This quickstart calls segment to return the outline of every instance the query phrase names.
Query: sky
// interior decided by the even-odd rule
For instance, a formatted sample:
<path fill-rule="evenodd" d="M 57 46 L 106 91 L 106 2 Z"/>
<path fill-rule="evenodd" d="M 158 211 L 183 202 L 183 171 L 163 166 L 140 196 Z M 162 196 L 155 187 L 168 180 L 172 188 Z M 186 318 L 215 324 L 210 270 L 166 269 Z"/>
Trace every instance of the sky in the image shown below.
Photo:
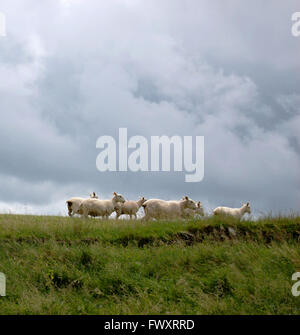
<path fill-rule="evenodd" d="M 243 202 L 250 201 L 253 215 L 299 212 L 300 198 L 300 39 L 291 34 L 293 12 L 300 11 L 299 0 L 256 0 L 247 2 L 235 0 L 166 0 L 162 1 L 118 0 L 105 1 L 81 0 L 0 0 L 0 11 L 6 16 L 6 36 L 0 39 L 0 213 L 50 214 L 67 215 L 65 200 L 73 196 L 86 197 L 95 190 L 102 199 L 111 198 L 114 191 L 122 194 L 127 199 L 136 200 L 141 196 L 148 198 L 179 199 L 186 195 L 202 203 L 208 213 L 217 206 L 239 207 Z M 127 128 L 129 137 L 139 135 L 148 139 L 152 136 L 204 136 L 205 142 L 204 178 L 199 183 L 185 183 L 184 172 L 101 172 L 96 169 L 96 159 L 100 151 L 95 147 L 99 136 L 108 135 L 118 139 L 118 129 Z"/>

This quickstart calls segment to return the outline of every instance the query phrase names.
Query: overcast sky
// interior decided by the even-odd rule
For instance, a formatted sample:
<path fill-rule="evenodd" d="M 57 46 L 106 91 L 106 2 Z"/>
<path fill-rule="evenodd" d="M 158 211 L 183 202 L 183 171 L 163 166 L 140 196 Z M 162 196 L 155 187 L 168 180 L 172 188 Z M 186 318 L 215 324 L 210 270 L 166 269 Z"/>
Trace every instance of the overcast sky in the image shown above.
<path fill-rule="evenodd" d="M 113 191 L 121 193 L 128 199 L 136 199 L 142 195 L 148 198 L 178 199 L 187 194 L 195 200 L 201 200 L 208 211 L 219 205 L 238 207 L 242 202 L 249 201 L 255 214 L 300 211 L 300 39 L 291 35 L 292 13 L 300 10 L 299 0 L 257 0 L 253 1 L 225 0 L 113 0 L 109 1 L 75 0 L 0 0 L 0 12 L 5 13 L 7 36 L 0 39 L 0 212 L 67 214 L 65 200 L 72 196 L 86 196 L 95 190 L 101 198 L 110 198 Z M 128 136 L 175 135 L 205 136 L 205 172 L 203 181 L 196 183 L 184 183 L 185 172 L 115 172 L 100 173 L 96 168 L 96 158 L 100 151 L 96 147 L 97 138 L 102 135 L 117 136 L 119 127 L 128 127 Z"/>

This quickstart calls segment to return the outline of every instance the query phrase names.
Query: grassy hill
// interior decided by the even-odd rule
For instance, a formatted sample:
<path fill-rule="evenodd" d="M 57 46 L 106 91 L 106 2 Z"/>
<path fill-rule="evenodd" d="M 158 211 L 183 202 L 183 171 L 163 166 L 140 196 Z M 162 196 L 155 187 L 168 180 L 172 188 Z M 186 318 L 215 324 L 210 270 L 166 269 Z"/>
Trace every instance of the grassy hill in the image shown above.
<path fill-rule="evenodd" d="M 174 222 L 108 221 L 61 217 L 8 215 L 0 215 L 0 271 L 7 276 L 7 297 L 0 297 L 0 314 L 300 314 L 300 297 L 294 297 L 291 293 L 291 288 L 294 283 L 291 279 L 293 273 L 300 270 L 300 217 L 283 217 L 267 218 L 256 221 L 238 221 L 226 218 L 208 218 L 200 221 Z"/>

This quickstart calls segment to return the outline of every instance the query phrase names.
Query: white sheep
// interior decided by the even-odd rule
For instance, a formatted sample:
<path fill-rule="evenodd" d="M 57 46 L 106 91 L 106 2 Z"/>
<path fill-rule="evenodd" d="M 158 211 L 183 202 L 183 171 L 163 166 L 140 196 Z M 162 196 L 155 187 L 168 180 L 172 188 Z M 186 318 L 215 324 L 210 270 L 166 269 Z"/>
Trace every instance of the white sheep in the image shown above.
<path fill-rule="evenodd" d="M 193 218 L 197 215 L 204 216 L 204 211 L 203 207 L 200 202 L 199 200 L 196 204 L 196 208 L 195 210 L 188 208 L 187 207 L 184 211 L 184 216 L 187 218 Z"/>
<path fill-rule="evenodd" d="M 110 200 L 87 199 L 80 204 L 79 211 L 83 213 L 81 214 L 85 217 L 89 217 L 87 216 L 90 215 L 96 217 L 103 217 L 107 219 L 115 210 L 117 203 L 124 203 L 125 201 L 124 197 L 121 195 L 114 192 L 113 194 L 113 198 Z"/>
<path fill-rule="evenodd" d="M 134 218 L 133 217 L 137 218 L 137 213 L 139 209 L 146 201 L 147 200 L 143 197 L 136 201 L 126 201 L 123 203 L 117 203 L 115 207 L 116 215 L 116 219 L 118 219 L 121 215 L 125 214 L 130 216 L 130 219 Z"/>
<path fill-rule="evenodd" d="M 75 215 L 76 214 L 84 214 L 79 210 L 80 204 L 81 206 L 82 201 L 86 200 L 86 198 L 78 197 L 72 197 L 66 201 L 68 210 L 68 215 L 71 216 Z M 90 196 L 91 199 L 98 199 L 98 196 L 94 191 Z"/>
<path fill-rule="evenodd" d="M 223 215 L 230 216 L 234 217 L 240 220 L 245 213 L 251 214 L 251 211 L 249 202 L 245 203 L 247 204 L 243 204 L 241 208 L 237 208 L 221 207 L 217 207 L 213 212 L 214 215 Z"/>
<path fill-rule="evenodd" d="M 178 201 L 167 201 L 159 199 L 150 199 L 146 201 L 143 205 L 145 213 L 144 220 L 148 220 L 153 218 L 156 219 L 169 219 L 184 218 L 184 210 L 187 208 L 194 210 L 196 209 L 196 205 L 194 201 L 185 196 L 184 198 Z"/>

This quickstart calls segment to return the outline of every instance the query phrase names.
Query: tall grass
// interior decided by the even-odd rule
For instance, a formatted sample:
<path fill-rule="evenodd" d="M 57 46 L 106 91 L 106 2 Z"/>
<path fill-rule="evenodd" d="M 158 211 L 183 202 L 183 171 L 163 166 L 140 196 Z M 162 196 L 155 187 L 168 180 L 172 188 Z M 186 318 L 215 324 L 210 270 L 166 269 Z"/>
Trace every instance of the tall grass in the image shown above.
<path fill-rule="evenodd" d="M 102 221 L 94 219 L 84 220 L 77 218 L 51 217 L 12 215 L 1 215 L 0 220 L 0 271 L 7 275 L 7 297 L 0 297 L 0 314 L 300 314 L 300 297 L 295 297 L 291 294 L 292 274 L 300 270 L 300 251 L 299 247 L 300 225 L 300 218 L 296 216 L 282 217 L 269 217 L 256 221 L 241 222 L 227 218 L 209 218 L 199 221 L 178 222 Z"/>

